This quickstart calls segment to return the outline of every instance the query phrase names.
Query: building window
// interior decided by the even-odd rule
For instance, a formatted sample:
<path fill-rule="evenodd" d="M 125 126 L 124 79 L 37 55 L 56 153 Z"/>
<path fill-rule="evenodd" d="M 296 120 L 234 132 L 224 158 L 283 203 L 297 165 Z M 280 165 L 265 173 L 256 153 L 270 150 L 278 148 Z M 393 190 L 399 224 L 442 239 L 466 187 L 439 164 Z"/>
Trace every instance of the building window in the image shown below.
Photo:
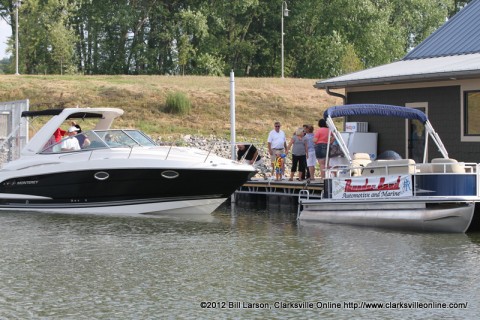
<path fill-rule="evenodd" d="M 464 102 L 465 106 L 464 113 L 464 136 L 480 136 L 480 91 L 465 91 Z"/>

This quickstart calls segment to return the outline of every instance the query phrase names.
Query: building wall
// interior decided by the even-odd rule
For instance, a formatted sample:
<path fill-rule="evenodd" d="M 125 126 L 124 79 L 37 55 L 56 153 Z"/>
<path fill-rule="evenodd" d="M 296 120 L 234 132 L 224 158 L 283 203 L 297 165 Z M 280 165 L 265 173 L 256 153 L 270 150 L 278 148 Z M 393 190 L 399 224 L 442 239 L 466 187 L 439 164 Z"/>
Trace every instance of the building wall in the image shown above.
<path fill-rule="evenodd" d="M 480 143 L 461 142 L 461 88 L 459 84 L 450 86 L 402 89 L 395 89 L 371 91 L 359 91 L 351 92 L 347 90 L 347 98 L 348 104 L 361 103 L 377 103 L 404 106 L 410 103 L 428 103 L 427 113 L 434 128 L 438 133 L 451 157 L 462 161 L 475 162 L 480 162 Z M 394 150 L 405 158 L 407 149 L 406 132 L 406 123 L 404 119 L 377 117 L 350 117 L 345 121 L 367 121 L 369 125 L 369 131 L 379 133 L 378 148 L 378 153 L 388 150 Z M 441 156 L 431 141 L 429 141 L 429 159 Z"/>

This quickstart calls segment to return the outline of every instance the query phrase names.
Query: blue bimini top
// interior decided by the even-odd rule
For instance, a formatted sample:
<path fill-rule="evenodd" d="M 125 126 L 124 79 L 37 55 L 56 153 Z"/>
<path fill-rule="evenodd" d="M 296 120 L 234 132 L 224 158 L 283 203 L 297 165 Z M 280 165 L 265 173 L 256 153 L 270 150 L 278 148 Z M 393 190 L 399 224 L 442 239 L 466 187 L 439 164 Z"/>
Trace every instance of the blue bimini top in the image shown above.
<path fill-rule="evenodd" d="M 424 124 L 426 123 L 428 119 L 426 115 L 422 111 L 413 108 L 390 105 L 376 104 L 351 104 L 349 105 L 333 106 L 324 111 L 324 119 L 327 119 L 329 117 L 333 118 L 346 116 L 359 115 L 373 115 L 377 116 L 398 117 L 408 119 L 416 119 L 420 121 Z"/>

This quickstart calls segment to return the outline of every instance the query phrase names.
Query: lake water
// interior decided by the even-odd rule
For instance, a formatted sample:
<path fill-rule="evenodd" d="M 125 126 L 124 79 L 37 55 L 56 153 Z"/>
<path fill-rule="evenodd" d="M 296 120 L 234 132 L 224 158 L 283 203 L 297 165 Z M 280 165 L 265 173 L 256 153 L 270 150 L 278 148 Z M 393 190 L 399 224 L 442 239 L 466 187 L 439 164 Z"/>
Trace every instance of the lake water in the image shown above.
<path fill-rule="evenodd" d="M 78 216 L 0 212 L 0 319 L 287 319 L 310 318 L 335 319 L 412 319 L 425 318 L 472 319 L 480 315 L 480 234 L 424 234 L 330 225 L 297 225 L 294 213 L 266 212 L 223 206 L 211 216 L 195 217 L 164 217 L 158 218 Z"/>

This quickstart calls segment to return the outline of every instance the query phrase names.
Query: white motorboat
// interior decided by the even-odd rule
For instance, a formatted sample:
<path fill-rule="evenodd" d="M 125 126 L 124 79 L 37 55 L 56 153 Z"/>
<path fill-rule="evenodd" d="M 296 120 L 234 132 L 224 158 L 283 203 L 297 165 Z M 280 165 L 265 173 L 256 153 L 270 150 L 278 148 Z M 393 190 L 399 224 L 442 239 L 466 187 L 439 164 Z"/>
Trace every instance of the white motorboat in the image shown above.
<path fill-rule="evenodd" d="M 318 222 L 333 223 L 434 232 L 466 232 L 470 225 L 474 216 L 476 203 L 480 201 L 479 181 L 479 164 L 461 162 L 450 158 L 440 138 L 433 128 L 426 115 L 417 109 L 387 105 L 358 104 L 331 107 L 325 111 L 324 116 L 331 133 L 338 143 L 345 156 L 345 162 L 343 166 L 332 167 L 326 170 L 326 178 L 324 182 L 324 190 L 321 199 L 309 199 L 308 192 L 302 193 L 299 199 L 299 220 L 306 222 L 314 221 Z M 426 132 L 425 139 L 425 147 L 422 164 L 410 159 L 382 160 L 370 160 L 369 154 L 358 154 L 351 156 L 346 143 L 335 126 L 332 118 L 348 116 L 349 115 L 366 115 L 396 117 L 419 120 L 424 126 Z M 431 137 L 443 157 L 427 161 L 428 142 Z"/>
<path fill-rule="evenodd" d="M 20 158 L 7 163 L 0 169 L 0 210 L 40 211 L 45 212 L 102 214 L 187 213 L 211 213 L 256 172 L 252 166 L 239 163 L 196 148 L 159 146 L 141 131 L 129 129 L 119 130 L 111 129 L 112 121 L 123 114 L 123 110 L 115 108 L 67 108 L 23 112 L 22 117 L 50 116 L 51 118 L 32 138 L 22 150 Z M 56 142 L 52 135 L 67 121 L 84 119 L 82 126 L 90 125 L 93 129 Z M 86 140 L 79 150 L 67 150 L 63 147 L 68 139 Z"/>

